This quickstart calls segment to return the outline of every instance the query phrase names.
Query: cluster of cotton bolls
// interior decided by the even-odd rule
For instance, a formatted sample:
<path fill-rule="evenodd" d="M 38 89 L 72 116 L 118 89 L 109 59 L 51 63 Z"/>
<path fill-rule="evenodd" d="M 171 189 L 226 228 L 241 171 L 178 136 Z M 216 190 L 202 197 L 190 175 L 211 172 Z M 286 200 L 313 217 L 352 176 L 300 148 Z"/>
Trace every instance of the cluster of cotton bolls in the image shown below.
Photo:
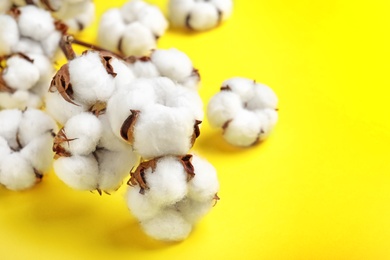
<path fill-rule="evenodd" d="M 110 9 L 103 14 L 101 18 L 98 30 L 98 41 L 101 46 L 112 51 L 118 51 L 127 56 L 133 55 L 138 56 L 148 55 L 152 49 L 155 49 L 158 38 L 164 34 L 169 24 L 158 7 L 144 2 L 140 0 L 132 0 L 123 5 L 121 8 L 114 8 Z"/>
<path fill-rule="evenodd" d="M 22 190 L 30 188 L 40 181 L 52 166 L 52 156 L 53 158 L 52 146 L 54 135 L 57 130 L 57 126 L 54 120 L 46 114 L 40 110 L 34 109 L 28 109 L 24 111 L 16 109 L 8 109 L 0 111 L 0 184 L 11 190 Z"/>
<path fill-rule="evenodd" d="M 187 28 L 191 30 L 202 31 L 211 29 L 218 26 L 222 22 L 226 20 L 231 16 L 233 5 L 233 0 L 169 0 L 168 7 L 168 13 L 169 19 L 172 25 L 176 27 Z"/>
<path fill-rule="evenodd" d="M 221 91 L 212 97 L 208 104 L 207 113 L 208 120 L 213 127 L 223 128 L 223 136 L 226 141 L 237 146 L 251 146 L 267 138 L 276 123 L 278 118 L 277 107 L 278 99 L 272 89 L 265 85 L 246 78 L 237 77 L 226 80 L 222 84 Z"/>

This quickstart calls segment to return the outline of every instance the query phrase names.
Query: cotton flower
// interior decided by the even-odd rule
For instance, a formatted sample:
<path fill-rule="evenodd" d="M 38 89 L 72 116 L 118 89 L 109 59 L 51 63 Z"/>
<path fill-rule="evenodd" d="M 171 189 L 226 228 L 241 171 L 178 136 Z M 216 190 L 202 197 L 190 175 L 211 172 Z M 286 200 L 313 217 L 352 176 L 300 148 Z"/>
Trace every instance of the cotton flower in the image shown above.
<path fill-rule="evenodd" d="M 278 118 L 277 109 L 278 99 L 274 92 L 267 86 L 245 78 L 238 77 L 227 80 L 222 84 L 221 91 L 212 97 L 208 104 L 207 115 L 211 125 L 223 129 L 223 136 L 225 140 L 234 145 L 241 146 L 249 146 L 257 143 L 267 138 L 276 123 Z"/>
<path fill-rule="evenodd" d="M 102 47 L 115 51 L 119 51 L 127 56 L 135 55 L 136 56 L 148 55 L 151 50 L 156 48 L 157 39 L 164 34 L 168 26 L 168 23 L 160 10 L 156 6 L 148 4 L 140 0 L 134 0 L 126 3 L 120 9 L 114 8 L 107 11 L 102 15 L 99 26 L 98 33 L 98 41 Z"/>
<path fill-rule="evenodd" d="M 30 188 L 41 180 L 51 167 L 52 159 L 53 154 L 51 150 L 53 139 L 53 133 L 57 131 L 57 127 L 54 121 L 46 114 L 40 110 L 30 109 L 23 111 L 15 109 L 8 109 L 0 111 L 0 184 L 11 190 L 22 190 Z"/>
<path fill-rule="evenodd" d="M 128 184 L 132 185 L 127 192 L 126 197 L 128 206 L 133 215 L 140 221 L 141 226 L 147 235 L 159 240 L 170 241 L 179 241 L 185 239 L 189 234 L 193 226 L 213 207 L 219 187 L 215 169 L 205 160 L 197 156 L 189 155 L 183 156 L 168 156 L 157 158 L 143 162 L 131 174 L 131 178 Z"/>
<path fill-rule="evenodd" d="M 233 4 L 232 0 L 213 0 L 209 1 L 205 0 L 204 1 L 194 0 L 170 0 L 168 3 L 168 13 L 169 19 L 173 26 L 191 29 L 192 30 L 202 31 L 211 29 L 217 26 L 222 22 L 226 20 L 230 17 L 232 12 Z"/>

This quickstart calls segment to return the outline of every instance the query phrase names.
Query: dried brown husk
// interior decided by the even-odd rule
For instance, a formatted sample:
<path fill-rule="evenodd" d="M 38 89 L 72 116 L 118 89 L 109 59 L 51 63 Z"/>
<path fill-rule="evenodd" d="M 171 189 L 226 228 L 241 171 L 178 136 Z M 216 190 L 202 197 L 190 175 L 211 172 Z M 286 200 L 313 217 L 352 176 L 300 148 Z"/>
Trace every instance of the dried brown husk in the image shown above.
<path fill-rule="evenodd" d="M 120 128 L 120 133 L 123 139 L 130 143 L 131 145 L 134 141 L 134 128 L 139 116 L 140 112 L 139 110 L 130 110 L 131 114 L 126 119 L 122 125 L 121 130 Z"/>
<path fill-rule="evenodd" d="M 51 84 L 49 88 L 49 91 L 53 93 L 57 91 L 58 91 L 63 98 L 68 102 L 74 105 L 79 106 L 79 105 L 74 102 L 72 85 L 70 81 L 69 65 L 65 63 L 58 71 L 53 78 L 51 82 Z"/>
<path fill-rule="evenodd" d="M 61 157 L 70 157 L 71 155 L 71 153 L 67 151 L 66 150 L 62 145 L 65 142 L 67 142 L 69 146 L 69 142 L 74 140 L 78 138 L 69 139 L 67 138 L 64 127 L 63 129 L 62 127 L 54 138 L 53 143 L 53 147 L 52 149 L 54 153 L 55 151 L 54 159 L 57 159 Z"/>

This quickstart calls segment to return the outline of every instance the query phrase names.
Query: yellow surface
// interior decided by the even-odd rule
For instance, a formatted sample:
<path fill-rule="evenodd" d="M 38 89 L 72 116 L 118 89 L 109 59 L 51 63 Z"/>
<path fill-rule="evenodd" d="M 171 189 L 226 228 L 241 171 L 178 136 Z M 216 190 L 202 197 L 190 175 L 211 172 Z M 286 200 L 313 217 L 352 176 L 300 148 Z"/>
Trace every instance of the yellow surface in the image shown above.
<path fill-rule="evenodd" d="M 233 76 L 242 76 L 255 79 L 272 87 L 280 98 L 280 119 L 271 137 L 259 146 L 247 149 L 232 148 L 223 141 L 218 130 L 211 129 L 205 119 L 200 137 L 194 149 L 213 163 L 218 171 L 221 187 L 220 194 L 221 200 L 197 226 L 188 239 L 180 243 L 162 243 L 146 237 L 128 211 L 123 198 L 124 187 L 112 196 L 75 191 L 64 185 L 53 173 L 34 189 L 23 192 L 10 192 L 0 187 L 0 259 L 377 259 L 390 259 L 390 148 L 389 94 L 390 2 L 386 0 L 356 1 L 343 0 L 335 1 L 283 0 L 261 1 L 236 0 L 233 17 L 217 29 L 202 33 L 187 33 L 171 30 L 159 40 L 159 48 L 175 47 L 187 52 L 202 75 L 201 95 L 205 103 L 217 92 L 222 81 Z M 109 6 L 120 5 L 121 1 L 102 1 L 96 1 L 99 14 Z M 96 24 L 81 36 L 95 40 Z M 167 1 L 151 1 L 163 7 Z"/>

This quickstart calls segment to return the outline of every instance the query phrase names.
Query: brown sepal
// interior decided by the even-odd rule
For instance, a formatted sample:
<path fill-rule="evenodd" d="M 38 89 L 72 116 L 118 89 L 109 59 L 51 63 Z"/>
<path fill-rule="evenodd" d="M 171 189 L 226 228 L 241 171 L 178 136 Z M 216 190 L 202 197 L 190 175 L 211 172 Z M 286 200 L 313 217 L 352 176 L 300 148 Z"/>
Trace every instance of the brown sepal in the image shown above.
<path fill-rule="evenodd" d="M 129 110 L 131 111 L 131 115 L 124 121 L 120 130 L 121 137 L 125 140 L 131 144 L 133 143 L 134 139 L 134 128 L 140 113 L 140 111 L 138 110 Z"/>
<path fill-rule="evenodd" d="M 196 76 L 200 82 L 201 78 L 201 77 L 198 69 L 194 68 L 193 67 L 192 76 Z"/>
<path fill-rule="evenodd" d="M 60 32 L 61 32 L 62 35 L 65 35 L 67 32 L 69 28 L 68 25 L 67 25 L 61 21 L 60 20 L 56 20 L 54 23 L 55 27 L 56 30 Z"/>
<path fill-rule="evenodd" d="M 17 18 L 19 17 L 21 13 L 20 9 L 16 7 L 12 7 L 7 13 L 15 19 L 19 19 Z"/>
<path fill-rule="evenodd" d="M 193 178 L 195 177 L 195 172 L 194 167 L 191 162 L 193 156 L 191 154 L 187 154 L 187 155 L 180 157 L 179 158 L 182 165 L 187 174 L 187 181 L 189 181 Z"/>
<path fill-rule="evenodd" d="M 231 120 L 227 120 L 222 126 L 223 131 L 227 130 L 226 129 L 232 121 L 234 119 L 229 119 Z"/>
<path fill-rule="evenodd" d="M 36 182 L 38 183 L 42 181 L 43 175 L 41 172 L 34 168 L 33 168 L 35 176 L 36 176 Z"/>
<path fill-rule="evenodd" d="M 53 78 L 51 82 L 51 84 L 48 91 L 53 92 L 58 91 L 64 99 L 68 102 L 77 106 L 79 106 L 79 105 L 73 102 L 73 93 L 72 84 L 70 83 L 70 79 L 69 68 L 68 64 L 64 64 L 58 71 Z"/>
<path fill-rule="evenodd" d="M 108 74 L 113 75 L 111 76 L 116 77 L 117 73 L 115 73 L 114 69 L 111 64 L 111 61 L 113 57 L 109 54 L 104 52 L 100 52 L 99 56 L 100 54 L 101 61 L 106 70 Z"/>
<path fill-rule="evenodd" d="M 152 168 L 152 173 L 156 168 L 158 158 L 156 158 L 151 160 L 142 162 L 140 163 L 135 171 L 129 173 L 131 177 L 127 183 L 128 185 L 133 186 L 139 185 L 140 187 L 140 193 L 144 195 L 145 189 L 149 189 L 149 188 L 146 183 L 145 176 L 145 172 L 148 168 Z"/>
<path fill-rule="evenodd" d="M 104 114 L 106 110 L 107 104 L 106 102 L 101 101 L 97 101 L 96 103 L 89 108 L 89 112 L 93 113 L 94 115 L 98 117 L 100 115 Z"/>
<path fill-rule="evenodd" d="M 54 12 L 59 11 L 55 9 L 51 6 L 50 1 L 46 0 L 40 0 L 40 1 L 49 11 Z"/>
<path fill-rule="evenodd" d="M 67 142 L 69 146 L 69 142 L 74 140 L 78 138 L 68 139 L 67 136 L 66 136 L 64 128 L 61 128 L 56 136 L 54 137 L 52 150 L 55 152 L 54 159 L 58 159 L 60 157 L 70 157 L 71 155 L 71 153 L 67 151 L 66 151 L 64 147 L 62 147 L 62 143 Z"/>
<path fill-rule="evenodd" d="M 191 139 L 191 143 L 193 146 L 196 140 L 200 135 L 200 132 L 199 125 L 203 122 L 199 120 L 195 120 L 194 129 L 194 131 Z"/>
<path fill-rule="evenodd" d="M 227 86 L 221 86 L 220 90 L 223 91 L 231 91 L 231 89 L 229 85 L 225 85 Z"/>
<path fill-rule="evenodd" d="M 213 198 L 214 202 L 215 201 L 213 206 L 216 206 L 217 202 L 221 199 L 220 198 L 217 194 L 218 193 L 216 193 Z"/>
<path fill-rule="evenodd" d="M 11 93 L 11 94 L 15 92 L 15 90 L 8 86 L 4 80 L 2 76 L 2 74 L 0 74 L 0 92 L 2 92 Z"/>

